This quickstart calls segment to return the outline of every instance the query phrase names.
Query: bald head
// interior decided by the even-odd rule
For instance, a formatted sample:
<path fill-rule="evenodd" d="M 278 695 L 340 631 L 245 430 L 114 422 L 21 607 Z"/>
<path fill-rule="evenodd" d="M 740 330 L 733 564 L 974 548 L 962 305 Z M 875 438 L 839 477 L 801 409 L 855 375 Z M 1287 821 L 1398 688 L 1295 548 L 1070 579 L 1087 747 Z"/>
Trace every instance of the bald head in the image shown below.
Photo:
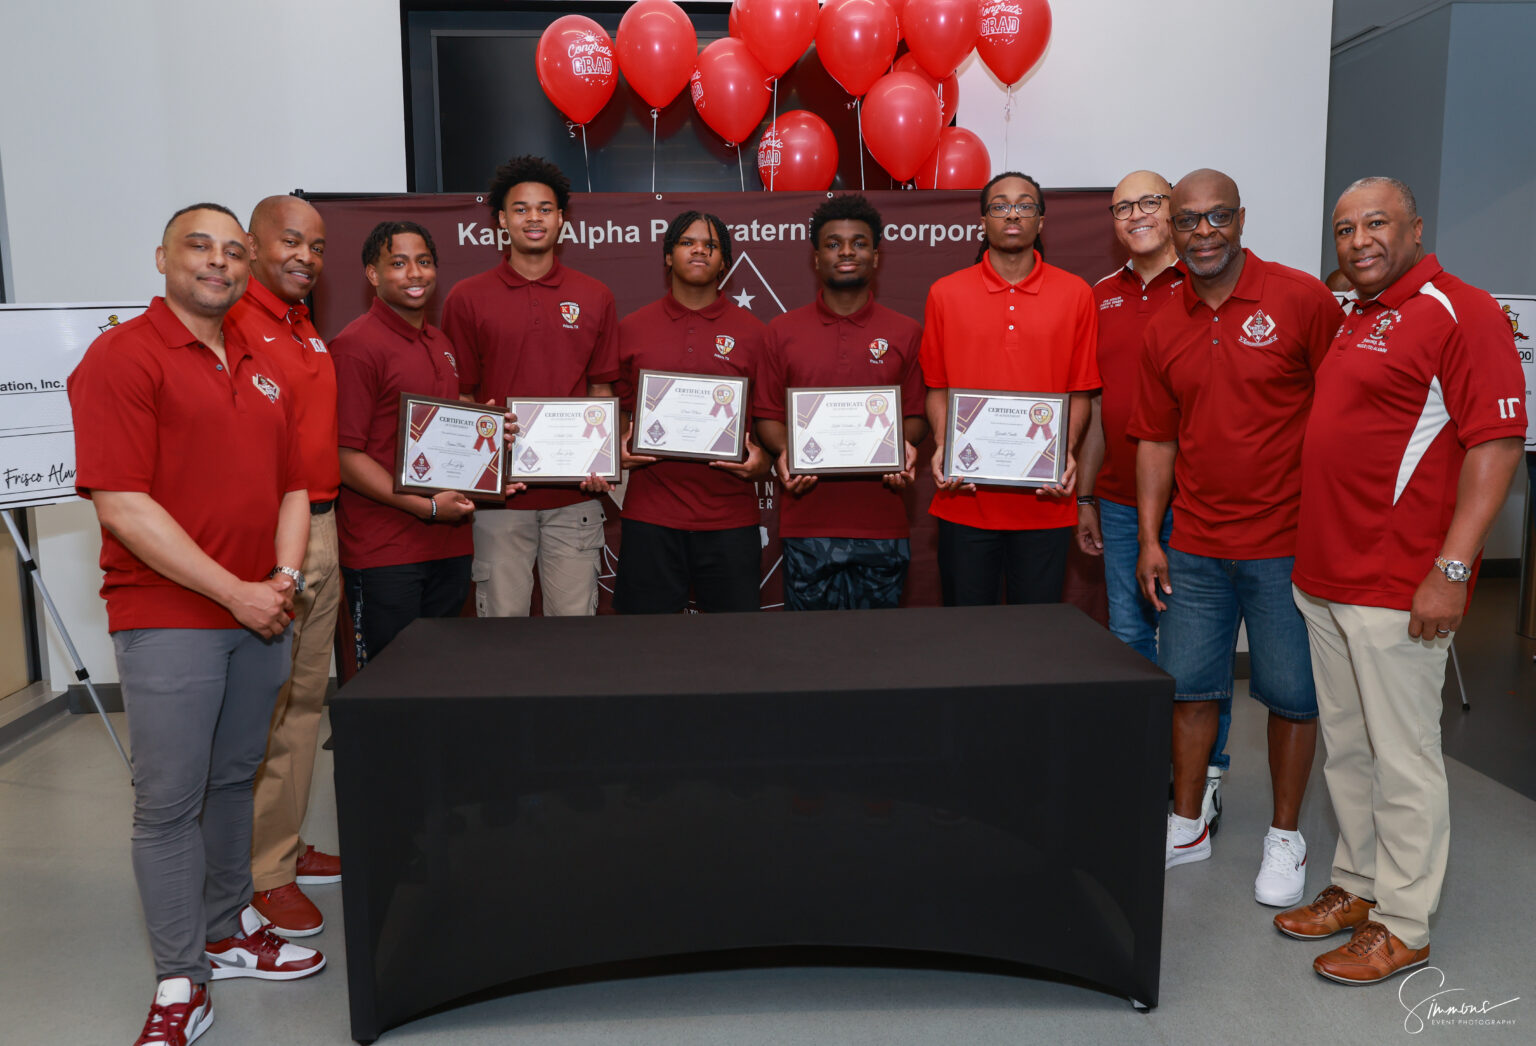
<path fill-rule="evenodd" d="M 1113 198 L 1119 200 L 1125 197 L 1159 193 L 1172 196 L 1172 186 L 1161 174 L 1148 170 L 1138 170 L 1128 174 L 1115 186 Z"/>
<path fill-rule="evenodd" d="M 252 254 L 251 272 L 254 279 L 288 305 L 297 304 L 311 293 L 324 268 L 325 226 L 319 213 L 309 202 L 293 196 L 272 196 L 259 201 L 251 215 L 249 237 Z"/>
<path fill-rule="evenodd" d="M 1197 169 L 1184 176 L 1173 189 L 1173 203 L 1175 211 L 1179 211 L 1181 202 L 1192 196 L 1202 196 L 1215 195 L 1231 201 L 1227 206 L 1240 207 L 1241 203 L 1238 187 L 1234 180 L 1224 173 L 1213 169 Z"/>
<path fill-rule="evenodd" d="M 1188 174 L 1174 186 L 1172 202 L 1173 242 L 1177 253 L 1194 280 L 1218 285 L 1226 281 L 1235 281 L 1242 268 L 1241 237 L 1245 218 L 1236 182 L 1224 173 L 1209 169 L 1199 169 Z"/>
<path fill-rule="evenodd" d="M 1167 180 L 1155 171 L 1139 170 L 1126 175 L 1114 188 L 1110 210 L 1114 218 L 1114 232 L 1117 240 L 1132 258 L 1138 268 L 1161 269 L 1172 263 L 1171 247 L 1170 200 L 1172 190 Z"/>

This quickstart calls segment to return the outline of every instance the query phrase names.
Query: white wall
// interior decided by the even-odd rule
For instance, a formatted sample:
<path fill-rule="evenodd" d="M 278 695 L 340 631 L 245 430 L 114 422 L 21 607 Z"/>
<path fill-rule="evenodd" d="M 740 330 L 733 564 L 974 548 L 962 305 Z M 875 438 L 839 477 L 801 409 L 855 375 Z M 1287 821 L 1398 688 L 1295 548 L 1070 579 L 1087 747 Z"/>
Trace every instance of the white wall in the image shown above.
<path fill-rule="evenodd" d="M 8 0 L 0 46 L 0 157 L 17 301 L 142 300 L 160 289 L 151 254 L 166 216 L 182 204 L 211 197 L 245 214 L 262 195 L 300 188 L 317 191 L 401 191 L 405 183 L 399 13 L 395 0 L 272 0 L 260 5 L 215 5 L 166 0 L 145 4 Z M 1259 5 L 1212 0 L 1167 0 L 1153 7 L 1130 0 L 1057 0 L 1053 44 L 1037 73 L 1017 89 L 1008 161 L 1054 186 L 1109 186 L 1135 167 L 1153 167 L 1174 178 L 1199 165 L 1223 168 L 1237 179 L 1249 212 L 1245 242 L 1270 259 L 1312 269 L 1322 194 L 1331 3 L 1322 0 Z M 94 679 L 116 678 L 100 600 L 97 531 L 88 505 L 38 510 L 39 560 Z M 962 74 L 960 123 L 980 133 L 1000 167 L 1004 153 L 1003 92 L 973 58 Z M 61 688 L 73 675 L 56 641 L 51 641 L 50 678 Z"/>
<path fill-rule="evenodd" d="M 268 0 L 259 4 L 211 4 L 172 0 L 132 3 L 6 0 L 0 39 L 0 156 L 15 300 L 25 302 L 144 300 L 163 289 L 152 258 L 166 216 L 186 203 L 212 198 L 245 216 L 260 197 L 300 188 L 313 191 L 404 191 L 405 169 L 399 10 L 395 0 Z M 99 534 L 91 508 L 83 503 L 35 511 L 38 562 L 84 660 L 97 682 L 117 678 L 99 590 Z M 49 625 L 48 675 L 57 690 L 74 680 L 68 658 Z"/>

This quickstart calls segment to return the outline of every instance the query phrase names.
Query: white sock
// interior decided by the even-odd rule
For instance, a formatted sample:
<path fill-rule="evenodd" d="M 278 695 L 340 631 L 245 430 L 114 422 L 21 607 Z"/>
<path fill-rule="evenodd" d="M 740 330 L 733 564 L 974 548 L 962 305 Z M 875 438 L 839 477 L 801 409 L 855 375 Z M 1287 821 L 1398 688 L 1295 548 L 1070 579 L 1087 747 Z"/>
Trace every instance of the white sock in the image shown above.
<path fill-rule="evenodd" d="M 1268 830 L 1269 835 L 1289 841 L 1298 846 L 1304 846 L 1304 840 L 1299 830 L 1284 830 L 1271 826 Z"/>
<path fill-rule="evenodd" d="M 1203 820 L 1196 818 L 1192 819 L 1179 816 L 1175 813 L 1171 815 L 1171 821 L 1175 830 L 1179 834 L 1190 836 L 1198 836 L 1205 826 Z"/>

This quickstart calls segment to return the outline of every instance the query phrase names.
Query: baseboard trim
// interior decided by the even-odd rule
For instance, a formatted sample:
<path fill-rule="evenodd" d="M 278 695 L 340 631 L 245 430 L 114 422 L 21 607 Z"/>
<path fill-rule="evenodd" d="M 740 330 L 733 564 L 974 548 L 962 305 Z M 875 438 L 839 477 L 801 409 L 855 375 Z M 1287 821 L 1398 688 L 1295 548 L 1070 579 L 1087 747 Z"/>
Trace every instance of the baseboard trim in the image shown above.
<path fill-rule="evenodd" d="M 73 714 L 96 714 L 96 709 L 85 686 L 81 684 L 69 686 L 65 693 L 69 712 Z M 123 712 L 123 706 L 120 685 L 115 683 L 93 684 L 105 712 Z"/>
<path fill-rule="evenodd" d="M 44 683 L 36 683 L 26 690 L 4 699 L 0 704 L 0 747 L 5 747 L 64 711 L 67 703 L 67 695 L 63 693 L 52 694 Z"/>

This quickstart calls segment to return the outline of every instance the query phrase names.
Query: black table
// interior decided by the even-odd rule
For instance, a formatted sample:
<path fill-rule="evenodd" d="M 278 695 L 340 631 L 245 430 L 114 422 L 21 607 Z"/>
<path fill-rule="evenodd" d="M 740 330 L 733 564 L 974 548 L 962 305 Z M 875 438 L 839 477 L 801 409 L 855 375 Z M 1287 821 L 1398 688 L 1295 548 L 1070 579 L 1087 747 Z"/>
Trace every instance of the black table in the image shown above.
<path fill-rule="evenodd" d="M 1154 1006 L 1158 997 L 1172 681 L 1073 608 L 1055 606 L 698 616 L 416 621 L 332 701 L 352 1037 L 369 1043 L 385 1029 L 480 990 L 559 970 L 611 977 L 631 961 L 663 956 L 727 966 L 761 961 L 764 948 L 896 949 L 913 966 L 966 956 L 1054 970 Z"/>

